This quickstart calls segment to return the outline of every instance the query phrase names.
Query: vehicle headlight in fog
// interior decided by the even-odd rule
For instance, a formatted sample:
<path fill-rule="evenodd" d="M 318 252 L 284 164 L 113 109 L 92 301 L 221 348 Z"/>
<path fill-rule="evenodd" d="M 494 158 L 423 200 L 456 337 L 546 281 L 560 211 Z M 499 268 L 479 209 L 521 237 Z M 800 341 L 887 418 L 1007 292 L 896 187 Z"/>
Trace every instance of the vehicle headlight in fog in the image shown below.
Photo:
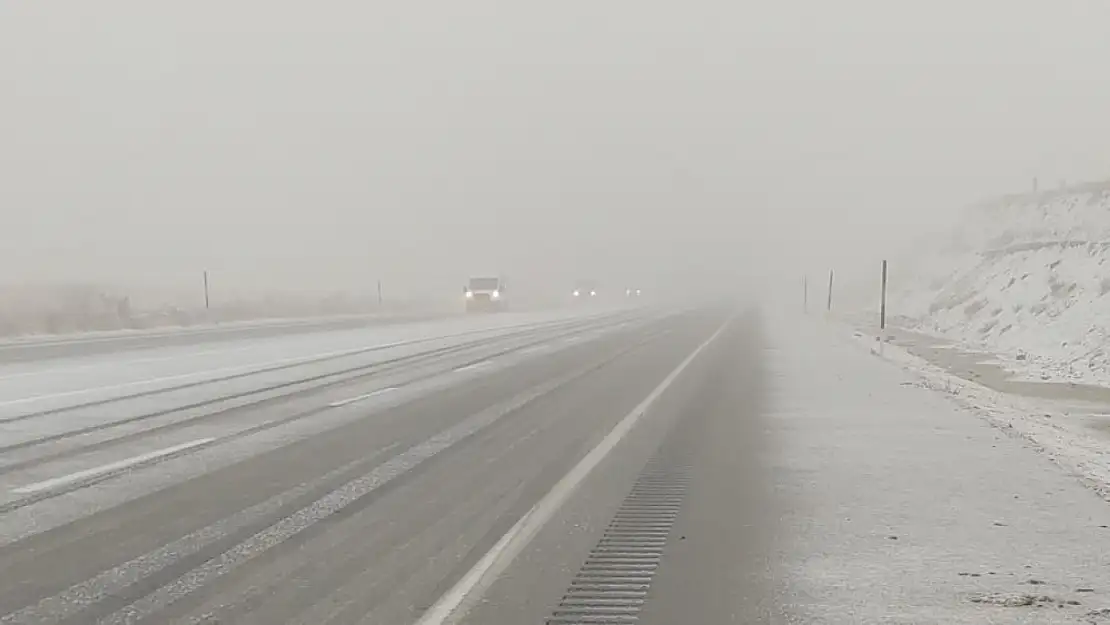
<path fill-rule="evenodd" d="M 470 299 L 474 297 L 474 295 L 472 291 L 466 291 L 465 293 L 465 297 L 468 299 Z"/>
<path fill-rule="evenodd" d="M 596 296 L 596 291 L 591 291 L 590 294 L 592 296 Z"/>
<path fill-rule="evenodd" d="M 577 290 L 573 291 L 573 297 L 578 297 L 580 296 L 580 292 Z"/>
<path fill-rule="evenodd" d="M 635 292 L 635 293 L 638 297 L 641 293 L 641 290 L 639 289 L 638 288 Z"/>
<path fill-rule="evenodd" d="M 498 299 L 500 298 L 501 294 L 498 290 L 494 290 L 491 294 L 491 298 L 494 299 Z"/>

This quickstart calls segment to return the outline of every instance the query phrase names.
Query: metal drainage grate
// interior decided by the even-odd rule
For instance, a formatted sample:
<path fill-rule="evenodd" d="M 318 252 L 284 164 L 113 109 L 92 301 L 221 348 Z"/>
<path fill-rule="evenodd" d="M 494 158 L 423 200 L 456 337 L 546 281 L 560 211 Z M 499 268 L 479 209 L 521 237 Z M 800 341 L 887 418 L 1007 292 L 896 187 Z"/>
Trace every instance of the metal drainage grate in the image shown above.
<path fill-rule="evenodd" d="M 570 585 L 561 602 L 545 622 L 549 625 L 636 623 L 662 557 L 667 539 L 683 504 L 689 481 L 685 467 L 660 468 L 655 461 L 648 463 L 603 535 Z"/>

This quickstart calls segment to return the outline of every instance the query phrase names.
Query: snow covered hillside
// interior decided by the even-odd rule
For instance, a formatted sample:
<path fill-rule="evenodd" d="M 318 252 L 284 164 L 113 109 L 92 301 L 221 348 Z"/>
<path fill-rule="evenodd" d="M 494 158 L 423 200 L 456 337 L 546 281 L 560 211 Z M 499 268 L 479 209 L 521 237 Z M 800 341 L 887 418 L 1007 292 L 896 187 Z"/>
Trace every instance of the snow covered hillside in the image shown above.
<path fill-rule="evenodd" d="M 957 341 L 964 346 L 997 354 L 1002 364 L 1033 379 L 1110 384 L 1110 181 L 1042 193 L 1007 197 L 970 208 L 963 222 L 944 240 L 934 241 L 928 253 L 892 268 L 890 310 L 907 328 Z"/>

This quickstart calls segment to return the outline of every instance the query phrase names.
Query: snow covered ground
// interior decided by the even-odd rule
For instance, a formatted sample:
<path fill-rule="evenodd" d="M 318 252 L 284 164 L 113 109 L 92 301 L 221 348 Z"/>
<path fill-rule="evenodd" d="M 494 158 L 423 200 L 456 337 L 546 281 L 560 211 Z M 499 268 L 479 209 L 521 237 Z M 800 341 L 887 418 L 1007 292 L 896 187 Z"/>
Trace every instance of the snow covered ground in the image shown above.
<path fill-rule="evenodd" d="M 963 347 L 997 354 L 1000 362 L 1016 374 L 1032 380 L 1080 382 L 1110 386 L 1110 182 L 1045 193 L 1009 197 L 970 208 L 963 222 L 944 240 L 934 241 L 927 254 L 892 265 L 889 309 L 897 326 L 952 340 Z"/>
<path fill-rule="evenodd" d="M 1110 560 L 1100 546 L 1110 538 L 1110 505 L 1094 491 L 1110 484 L 1110 456 L 1019 403 L 935 370 L 891 345 L 884 346 L 882 359 L 870 354 L 874 337 L 855 337 L 841 325 L 777 318 L 768 323 L 772 339 L 766 358 L 772 385 L 770 421 L 780 440 L 777 487 L 786 504 L 781 519 L 781 605 L 785 606 L 784 623 L 1006 624 L 1110 623 Z"/>
<path fill-rule="evenodd" d="M 1039 398 L 1003 393 L 957 375 L 890 342 L 880 344 L 876 336 L 856 331 L 853 340 L 859 348 L 899 366 L 914 377 L 904 385 L 927 389 L 945 397 L 958 408 L 979 417 L 1004 432 L 1024 441 L 1110 502 L 1110 429 L 1106 422 L 1110 405 L 1075 400 Z"/>

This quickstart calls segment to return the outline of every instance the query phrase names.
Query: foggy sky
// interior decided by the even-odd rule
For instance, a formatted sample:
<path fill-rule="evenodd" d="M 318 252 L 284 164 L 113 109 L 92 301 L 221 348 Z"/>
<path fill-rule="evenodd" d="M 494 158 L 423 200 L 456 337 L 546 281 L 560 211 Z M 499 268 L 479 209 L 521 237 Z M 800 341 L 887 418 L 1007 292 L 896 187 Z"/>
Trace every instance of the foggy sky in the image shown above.
<path fill-rule="evenodd" d="M 242 288 L 361 289 L 380 277 L 397 290 L 455 289 L 469 273 L 502 273 L 523 280 L 559 282 L 590 274 L 649 284 L 693 277 L 729 284 L 768 274 L 794 276 L 804 269 L 870 263 L 962 206 L 987 196 L 1070 180 L 1110 178 L 1109 5 L 1101 0 L 1006 0 L 733 2 L 638 0 L 408 2 L 245 0 L 68 2 L 0 3 L 0 215 L 3 219 L 0 282 L 89 279 L 126 284 L 187 284 L 205 269 Z"/>

